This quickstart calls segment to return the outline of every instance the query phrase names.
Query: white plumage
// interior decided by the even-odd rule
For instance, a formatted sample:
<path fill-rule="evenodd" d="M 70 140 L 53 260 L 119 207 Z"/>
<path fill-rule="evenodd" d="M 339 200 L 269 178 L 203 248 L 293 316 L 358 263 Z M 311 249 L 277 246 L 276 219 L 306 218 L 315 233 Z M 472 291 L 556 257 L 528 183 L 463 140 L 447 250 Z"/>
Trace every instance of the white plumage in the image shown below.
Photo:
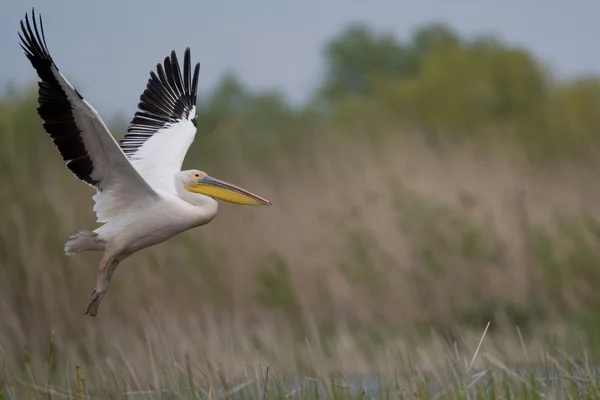
<path fill-rule="evenodd" d="M 27 15 L 21 23 L 21 46 L 39 76 L 38 113 L 42 119 L 44 128 L 53 140 L 68 168 L 76 177 L 96 189 L 94 211 L 101 226 L 93 231 L 79 231 L 65 246 L 65 252 L 70 255 L 87 251 L 100 250 L 104 252 L 99 268 L 97 282 L 85 314 L 95 316 L 113 273 L 118 264 L 133 253 L 166 240 L 189 229 L 206 224 L 216 216 L 218 207 L 217 199 L 244 205 L 272 205 L 269 201 L 232 184 L 213 178 L 198 170 L 180 171 L 183 161 L 196 133 L 196 94 L 200 65 L 196 64 L 192 74 L 189 48 L 185 51 L 182 75 L 175 51 L 152 71 L 126 135 L 117 143 L 96 111 L 64 77 L 50 56 L 45 40 L 41 18 L 39 28 L 32 9 L 33 30 Z"/>

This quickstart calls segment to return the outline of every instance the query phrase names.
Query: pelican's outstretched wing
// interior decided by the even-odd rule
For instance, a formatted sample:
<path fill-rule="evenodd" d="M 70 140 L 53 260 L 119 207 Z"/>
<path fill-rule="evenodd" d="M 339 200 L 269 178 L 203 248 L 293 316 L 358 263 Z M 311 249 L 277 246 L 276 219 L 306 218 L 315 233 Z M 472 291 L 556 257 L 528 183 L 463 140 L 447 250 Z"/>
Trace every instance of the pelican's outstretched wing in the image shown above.
<path fill-rule="evenodd" d="M 183 77 L 175 51 L 171 51 L 171 56 L 164 59 L 164 67 L 159 63 L 156 68 L 156 73 L 152 71 L 145 90 L 141 96 L 138 108 L 125 136 L 120 140 L 120 146 L 135 168 L 154 189 L 175 192 L 173 175 L 180 171 L 184 158 L 196 134 L 196 106 L 197 88 L 200 64 L 196 64 L 192 79 L 190 53 L 190 48 L 185 49 Z"/>
<path fill-rule="evenodd" d="M 41 16 L 39 28 L 32 9 L 33 29 L 26 14 L 25 22 L 21 21 L 20 45 L 40 78 L 38 96 L 38 113 L 42 119 L 44 128 L 53 140 L 68 168 L 78 178 L 98 190 L 94 198 L 96 203 L 94 209 L 100 222 L 105 222 L 113 216 L 131 206 L 139 206 L 144 202 L 157 199 L 158 195 L 135 170 L 96 111 L 67 80 L 61 73 L 51 57 L 46 44 Z"/>

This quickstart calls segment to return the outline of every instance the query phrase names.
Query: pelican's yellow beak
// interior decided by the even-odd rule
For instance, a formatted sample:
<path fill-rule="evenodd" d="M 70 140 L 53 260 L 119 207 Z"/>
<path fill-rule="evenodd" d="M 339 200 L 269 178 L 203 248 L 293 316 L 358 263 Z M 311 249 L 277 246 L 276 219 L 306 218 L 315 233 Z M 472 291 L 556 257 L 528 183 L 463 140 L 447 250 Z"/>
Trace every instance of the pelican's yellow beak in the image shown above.
<path fill-rule="evenodd" d="M 242 205 L 253 205 L 257 206 L 264 205 L 270 206 L 272 204 L 270 201 L 234 185 L 209 176 L 206 176 L 193 186 L 185 186 L 185 189 L 192 192 L 201 194 L 232 203 Z"/>

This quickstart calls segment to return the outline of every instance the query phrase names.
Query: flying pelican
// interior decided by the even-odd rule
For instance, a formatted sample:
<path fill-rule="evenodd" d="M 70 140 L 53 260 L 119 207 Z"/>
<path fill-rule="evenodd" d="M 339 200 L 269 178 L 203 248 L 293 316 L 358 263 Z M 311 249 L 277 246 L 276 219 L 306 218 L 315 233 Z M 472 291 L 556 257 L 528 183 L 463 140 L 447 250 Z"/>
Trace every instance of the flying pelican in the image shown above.
<path fill-rule="evenodd" d="M 117 265 L 131 255 L 143 249 L 165 241 L 187 230 L 209 223 L 217 215 L 218 205 L 217 199 L 241 205 L 271 205 L 270 201 L 237 186 L 212 177 L 199 170 L 181 170 L 183 159 L 196 134 L 196 96 L 200 64 L 196 63 L 192 78 L 189 47 L 185 50 L 182 76 L 175 51 L 152 71 L 133 118 L 124 137 L 117 142 L 97 112 L 67 80 L 52 59 L 46 44 L 41 16 L 39 16 L 39 28 L 32 8 L 33 31 L 26 13 L 25 23 L 21 20 L 20 44 L 40 79 L 37 111 L 43 122 L 43 127 L 52 139 L 68 168 L 77 178 L 96 189 L 94 211 L 101 226 L 93 231 L 83 230 L 72 236 L 63 249 L 67 255 L 91 251 L 104 251 L 98 268 L 97 281 L 85 314 L 95 317 Z"/>

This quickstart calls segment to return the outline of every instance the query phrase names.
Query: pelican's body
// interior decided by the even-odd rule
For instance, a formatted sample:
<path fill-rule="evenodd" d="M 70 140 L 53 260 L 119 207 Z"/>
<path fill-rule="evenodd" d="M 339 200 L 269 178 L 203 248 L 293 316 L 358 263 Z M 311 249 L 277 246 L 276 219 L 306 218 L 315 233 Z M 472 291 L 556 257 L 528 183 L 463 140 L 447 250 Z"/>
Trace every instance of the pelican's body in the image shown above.
<path fill-rule="evenodd" d="M 121 261 L 130 255 L 145 248 L 165 241 L 187 230 L 207 224 L 217 215 L 218 203 L 210 198 L 203 204 L 195 205 L 169 193 L 163 193 L 157 201 L 141 209 L 119 214 L 119 218 L 110 219 L 103 225 L 92 232 L 80 232 L 75 239 L 66 243 L 65 250 L 69 255 L 88 250 L 104 250 L 109 249 L 113 253 L 118 254 Z"/>
<path fill-rule="evenodd" d="M 183 75 L 174 51 L 150 75 L 146 89 L 140 97 L 139 109 L 131 122 L 126 135 L 118 144 L 96 111 L 67 80 L 60 72 L 49 54 L 40 20 L 40 30 L 33 15 L 33 30 L 27 17 L 21 23 L 21 46 L 41 80 L 39 84 L 38 111 L 45 129 L 53 140 L 67 166 L 76 177 L 96 189 L 94 210 L 102 226 L 93 231 L 79 231 L 65 246 L 65 253 L 70 255 L 88 251 L 103 251 L 96 284 L 86 314 L 93 316 L 97 315 L 99 305 L 117 265 L 135 252 L 165 241 L 187 230 L 209 223 L 217 214 L 218 206 L 217 199 L 243 205 L 271 205 L 269 201 L 232 184 L 213 178 L 198 170 L 180 171 L 184 157 L 196 134 L 196 94 L 200 66 L 196 64 L 192 75 L 189 47 L 185 52 Z"/>

